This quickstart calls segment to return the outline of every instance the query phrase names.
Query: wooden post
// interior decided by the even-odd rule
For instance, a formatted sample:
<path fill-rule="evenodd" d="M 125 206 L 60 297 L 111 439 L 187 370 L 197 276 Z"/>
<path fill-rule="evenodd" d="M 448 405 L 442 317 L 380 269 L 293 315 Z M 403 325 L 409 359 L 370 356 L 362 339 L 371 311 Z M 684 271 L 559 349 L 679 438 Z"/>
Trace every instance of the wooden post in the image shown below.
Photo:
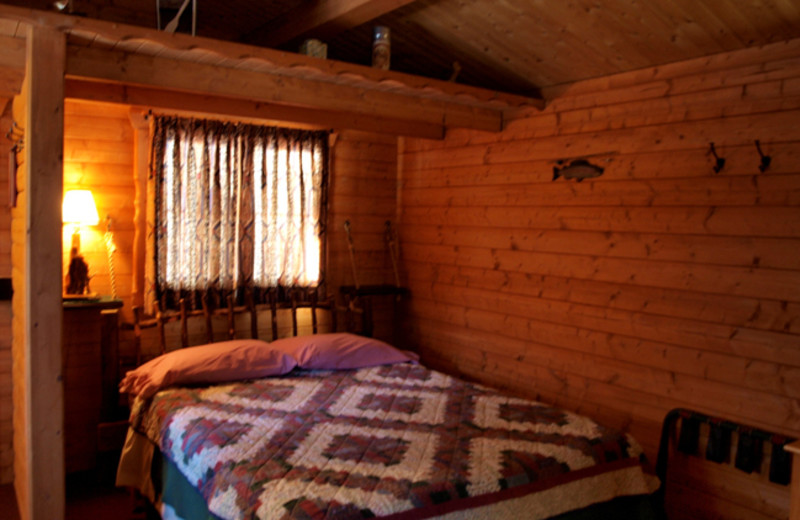
<path fill-rule="evenodd" d="M 317 310 L 317 292 L 316 287 L 310 291 L 310 305 L 312 324 L 312 334 L 317 334 L 318 329 Z"/>
<path fill-rule="evenodd" d="M 227 308 L 228 330 L 228 339 L 231 340 L 235 339 L 235 324 L 234 301 L 234 296 L 232 292 L 227 298 Z"/>
<path fill-rule="evenodd" d="M 156 301 L 153 304 L 155 312 L 155 317 L 158 329 L 159 335 L 160 347 L 159 354 L 166 354 L 166 342 L 165 319 L 162 310 L 162 306 L 160 302 Z"/>
<path fill-rule="evenodd" d="M 202 297 L 202 309 L 206 327 L 206 335 L 207 343 L 210 343 L 214 341 L 213 330 L 213 326 L 211 313 L 210 306 L 210 298 L 207 290 Z"/>
<path fill-rule="evenodd" d="M 179 310 L 181 325 L 181 348 L 188 348 L 188 319 L 187 304 L 185 298 L 181 298 L 179 301 Z"/>
<path fill-rule="evenodd" d="M 793 454 L 792 465 L 792 476 L 790 484 L 790 511 L 789 520 L 800 520 L 800 441 L 796 441 L 785 446 L 784 449 Z"/>
<path fill-rule="evenodd" d="M 248 288 L 246 295 L 246 302 L 248 311 L 250 315 L 251 338 L 258 339 L 259 335 L 258 332 L 257 309 L 255 301 L 255 288 Z"/>
<path fill-rule="evenodd" d="M 269 293 L 270 313 L 271 319 L 272 341 L 278 339 L 277 314 L 276 289 L 269 289 Z"/>
<path fill-rule="evenodd" d="M 66 40 L 64 34 L 57 29 L 29 26 L 27 36 L 25 94 L 28 100 L 25 127 L 25 161 L 27 172 L 24 306 L 25 364 L 25 420 L 27 472 L 25 476 L 26 501 L 20 508 L 22 520 L 47 520 L 64 518 L 65 509 L 65 491 L 63 422 L 62 309 L 61 201 L 63 194 L 64 77 Z"/>
<path fill-rule="evenodd" d="M 134 130 L 134 166 L 133 170 L 134 184 L 134 229 L 133 258 L 132 301 L 133 306 L 144 306 L 145 302 L 144 286 L 146 249 L 147 213 L 147 185 L 149 162 L 149 133 L 150 125 L 145 113 L 140 110 L 131 110 L 129 117 Z"/>
<path fill-rule="evenodd" d="M 142 364 L 141 340 L 142 330 L 141 324 L 142 320 L 142 308 L 138 306 L 134 306 L 132 310 L 134 318 L 134 338 L 135 358 L 135 362 L 137 367 Z"/>

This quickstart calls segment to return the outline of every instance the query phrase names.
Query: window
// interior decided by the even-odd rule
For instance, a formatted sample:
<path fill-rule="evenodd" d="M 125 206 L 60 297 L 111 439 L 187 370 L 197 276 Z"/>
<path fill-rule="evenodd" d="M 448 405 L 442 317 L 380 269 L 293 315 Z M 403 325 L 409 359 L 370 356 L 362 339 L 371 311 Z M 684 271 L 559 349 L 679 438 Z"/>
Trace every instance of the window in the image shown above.
<path fill-rule="evenodd" d="M 318 286 L 322 280 L 324 214 L 327 179 L 327 133 L 169 117 L 155 117 L 153 155 L 155 287 L 158 298 L 169 303 L 188 295 L 241 293 L 242 289 L 259 289 Z"/>

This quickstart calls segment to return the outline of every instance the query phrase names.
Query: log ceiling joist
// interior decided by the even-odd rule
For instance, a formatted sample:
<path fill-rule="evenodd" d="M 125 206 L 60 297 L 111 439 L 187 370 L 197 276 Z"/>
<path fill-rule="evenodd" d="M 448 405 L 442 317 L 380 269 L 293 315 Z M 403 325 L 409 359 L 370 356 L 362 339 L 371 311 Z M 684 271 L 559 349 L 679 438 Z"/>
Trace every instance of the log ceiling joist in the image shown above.
<path fill-rule="evenodd" d="M 54 27 L 66 33 L 68 42 L 65 71 L 70 97 L 147 105 L 168 109 L 168 103 L 181 110 L 213 107 L 202 112 L 237 115 L 247 112 L 273 120 L 283 120 L 336 128 L 353 128 L 415 137 L 442 138 L 447 128 L 457 127 L 499 132 L 509 112 L 543 107 L 543 100 L 481 89 L 459 84 L 246 45 L 105 22 L 97 20 L 0 5 L 0 45 L 11 50 L 10 57 L 0 59 L 0 66 L 13 67 L 19 45 L 14 24 L 26 24 Z M 92 82 L 98 91 L 91 93 Z"/>
<path fill-rule="evenodd" d="M 318 128 L 345 128 L 380 133 L 438 139 L 444 136 L 444 125 L 363 115 L 327 110 L 302 108 L 227 97 L 197 94 L 159 89 L 72 79 L 67 79 L 65 85 L 65 97 L 72 99 L 130 105 L 135 107 L 198 115 L 233 117 L 242 121 L 257 121 L 278 124 L 293 123 Z"/>
<path fill-rule="evenodd" d="M 24 77 L 24 69 L 8 67 L 0 65 L 0 96 L 8 96 L 12 97 L 20 93 L 21 88 Z"/>
<path fill-rule="evenodd" d="M 25 40 L 6 36 L 0 36 L 0 66 L 0 96 L 5 96 L 12 97 L 20 93 L 22 82 L 24 78 L 25 64 Z"/>
<path fill-rule="evenodd" d="M 243 37 L 243 41 L 268 47 L 275 47 L 305 35 L 325 39 L 367 22 L 413 2 L 415 0 L 307 0 L 298 4 L 294 9 L 255 29 Z"/>
<path fill-rule="evenodd" d="M 500 131 L 502 127 L 502 111 L 419 97 L 412 101 L 407 95 L 307 78 L 284 76 L 167 58 L 104 49 L 69 46 L 67 53 L 66 74 L 68 78 L 99 81 L 192 93 L 199 93 L 304 108 L 321 109 L 382 118 L 395 119 L 447 126 L 466 127 L 489 131 Z"/>

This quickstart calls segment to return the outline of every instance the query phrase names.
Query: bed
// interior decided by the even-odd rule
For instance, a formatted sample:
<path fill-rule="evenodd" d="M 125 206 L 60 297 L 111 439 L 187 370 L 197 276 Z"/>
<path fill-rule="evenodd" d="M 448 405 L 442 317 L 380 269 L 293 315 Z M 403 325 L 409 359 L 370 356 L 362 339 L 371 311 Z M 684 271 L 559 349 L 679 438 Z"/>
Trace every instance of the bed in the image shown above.
<path fill-rule="evenodd" d="M 635 440 L 583 417 L 533 401 L 518 398 L 426 368 L 413 355 L 376 340 L 348 334 L 324 334 L 267 342 L 229 342 L 182 350 L 173 364 L 190 364 L 183 377 L 175 377 L 174 365 L 127 375 L 122 387 L 134 395 L 128 434 L 118 470 L 117 485 L 134 487 L 156 504 L 162 517 L 189 520 L 212 518 L 304 519 L 531 518 L 660 518 L 651 498 L 659 485 Z M 227 362 L 225 352 L 235 352 Z"/>

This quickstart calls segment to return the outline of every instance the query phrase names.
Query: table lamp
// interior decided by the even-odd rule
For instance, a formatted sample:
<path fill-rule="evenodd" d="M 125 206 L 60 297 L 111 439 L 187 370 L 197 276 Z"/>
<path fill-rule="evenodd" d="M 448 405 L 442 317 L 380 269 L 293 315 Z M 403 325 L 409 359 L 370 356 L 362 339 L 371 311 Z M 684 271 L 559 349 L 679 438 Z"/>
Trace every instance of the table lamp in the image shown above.
<path fill-rule="evenodd" d="M 89 285 L 88 266 L 80 253 L 80 226 L 95 225 L 99 224 L 99 215 L 91 191 L 87 190 L 70 190 L 65 193 L 62 208 L 62 223 L 73 225 L 72 240 L 70 254 L 70 262 L 68 270 L 66 294 L 79 295 L 88 293 Z"/>

